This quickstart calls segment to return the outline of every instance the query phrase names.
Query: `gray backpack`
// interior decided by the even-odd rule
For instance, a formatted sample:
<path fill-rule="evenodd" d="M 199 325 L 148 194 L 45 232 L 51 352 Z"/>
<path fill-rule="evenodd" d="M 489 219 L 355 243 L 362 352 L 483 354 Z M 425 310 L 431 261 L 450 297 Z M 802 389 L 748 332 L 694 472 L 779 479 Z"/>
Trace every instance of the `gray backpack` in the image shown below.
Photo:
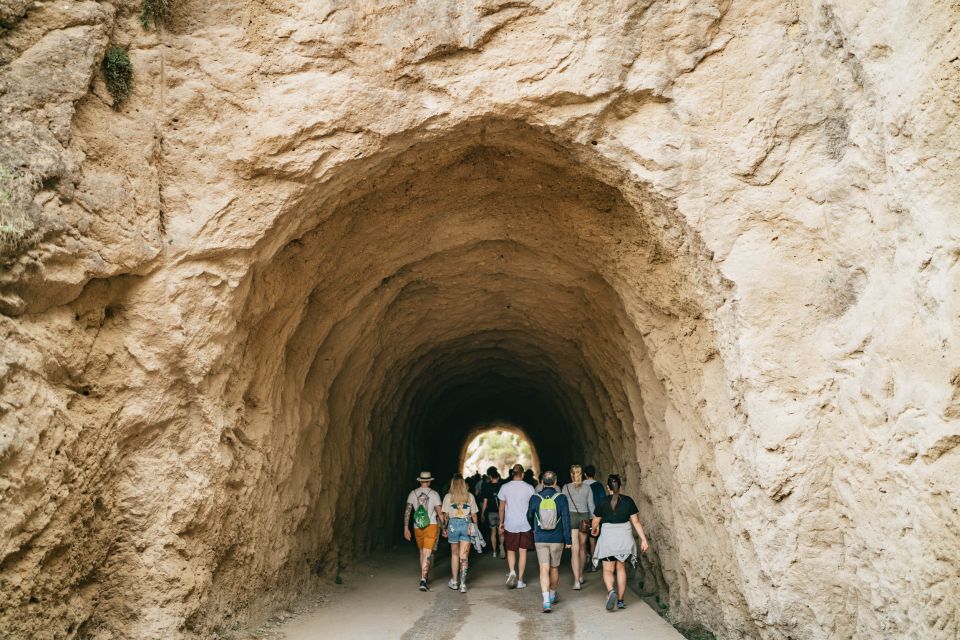
<path fill-rule="evenodd" d="M 560 521 L 559 508 L 556 500 L 560 495 L 558 492 L 550 496 L 539 495 L 540 501 L 537 514 L 537 518 L 540 529 L 546 531 L 551 531 L 556 529 Z"/>

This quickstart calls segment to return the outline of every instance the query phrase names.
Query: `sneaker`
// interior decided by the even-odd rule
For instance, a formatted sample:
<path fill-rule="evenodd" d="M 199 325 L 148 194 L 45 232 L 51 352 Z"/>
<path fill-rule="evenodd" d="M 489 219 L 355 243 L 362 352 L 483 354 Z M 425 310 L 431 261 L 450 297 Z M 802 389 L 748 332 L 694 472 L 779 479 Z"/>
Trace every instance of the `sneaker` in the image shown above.
<path fill-rule="evenodd" d="M 457 582 L 452 579 L 448 581 L 448 587 L 453 590 L 457 590 L 459 586 Z"/>
<path fill-rule="evenodd" d="M 506 558 L 506 555 L 504 550 L 502 548 L 499 553 L 499 558 L 502 559 Z"/>
<path fill-rule="evenodd" d="M 574 582 L 572 589 L 575 590 L 581 590 L 581 585 L 582 585 L 581 581 L 578 580 Z"/>
<path fill-rule="evenodd" d="M 507 588 L 514 588 L 519 586 L 518 583 L 517 576 L 515 572 L 510 572 L 507 576 L 506 584 Z"/>
<path fill-rule="evenodd" d="M 553 605 L 557 603 L 559 598 L 559 594 L 557 593 L 551 597 L 550 600 L 551 605 Z"/>
<path fill-rule="evenodd" d="M 419 583 L 419 590 L 423 592 L 424 592 L 428 591 L 428 587 L 427 582 L 425 579 L 421 579 Z"/>
<path fill-rule="evenodd" d="M 467 593 L 467 588 L 465 582 L 461 582 L 459 589 L 460 593 L 463 594 Z"/>
<path fill-rule="evenodd" d="M 543 603 L 543 612 L 546 613 L 550 613 L 552 610 L 552 605 L 550 602 L 547 602 Z"/>
<path fill-rule="evenodd" d="M 525 582 L 518 580 L 517 580 L 516 584 L 516 588 L 519 589 L 525 588 L 527 586 Z"/>
<path fill-rule="evenodd" d="M 613 611 L 617 601 L 617 595 L 615 590 L 610 590 L 606 599 L 605 608 L 609 611 Z"/>
<path fill-rule="evenodd" d="M 617 609 L 625 609 L 625 604 L 623 600 L 618 600 L 616 606 Z"/>

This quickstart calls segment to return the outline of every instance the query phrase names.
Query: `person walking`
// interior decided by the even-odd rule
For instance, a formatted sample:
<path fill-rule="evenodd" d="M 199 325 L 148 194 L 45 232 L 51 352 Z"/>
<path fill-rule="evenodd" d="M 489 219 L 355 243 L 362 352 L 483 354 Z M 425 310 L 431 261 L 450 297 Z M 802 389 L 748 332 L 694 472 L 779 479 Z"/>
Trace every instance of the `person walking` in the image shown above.
<path fill-rule="evenodd" d="M 535 489 L 538 483 L 538 481 L 533 470 L 528 468 L 524 473 L 522 477 L 523 481 L 525 482 Z"/>
<path fill-rule="evenodd" d="M 571 566 L 574 579 L 573 590 L 580 590 L 584 579 L 583 575 L 586 558 L 586 550 L 590 534 L 592 517 L 595 507 L 593 492 L 590 486 L 584 480 L 582 468 L 578 465 L 573 465 L 570 469 L 571 482 L 563 486 L 562 493 L 566 498 L 570 509 L 570 514 L 572 537 Z"/>
<path fill-rule="evenodd" d="M 500 522 L 498 493 L 501 486 L 500 475 L 496 467 L 492 466 L 487 469 L 487 479 L 484 483 L 481 492 L 481 522 L 486 521 L 489 527 L 490 546 L 492 555 L 497 556 L 497 542 L 499 539 L 499 558 L 505 558 L 505 551 L 502 537 L 499 530 Z"/>
<path fill-rule="evenodd" d="M 412 490 L 408 496 L 405 507 L 403 536 L 407 542 L 411 540 L 410 520 L 412 514 L 414 526 L 414 536 L 420 557 L 421 576 L 419 584 L 420 591 L 428 591 L 428 579 L 431 557 L 438 541 L 438 521 L 442 502 L 438 493 L 429 487 L 434 478 L 429 471 L 421 471 L 417 478 L 419 488 Z"/>
<path fill-rule="evenodd" d="M 527 585 L 523 581 L 526 564 L 526 552 L 535 548 L 532 528 L 526 517 L 530 499 L 534 494 L 532 486 L 524 482 L 524 470 L 521 464 L 515 464 L 511 471 L 511 481 L 504 484 L 498 491 L 499 507 L 499 531 L 507 551 L 508 573 L 506 583 L 508 588 L 523 588 Z"/>
<path fill-rule="evenodd" d="M 451 579 L 448 583 L 449 588 L 465 593 L 467 592 L 466 582 L 472 537 L 476 534 L 478 511 L 476 501 L 462 475 L 458 473 L 452 477 L 449 491 L 443 499 L 441 507 L 444 527 L 443 535 L 447 538 L 451 549 Z"/>
<path fill-rule="evenodd" d="M 596 470 L 592 463 L 583 467 L 583 472 L 586 477 L 584 481 L 591 489 L 593 493 L 594 508 L 605 497 L 606 493 L 603 484 L 595 480 Z M 587 534 L 589 545 L 585 559 L 588 571 L 592 572 L 596 571 L 596 568 L 591 560 L 594 556 L 596 542 L 597 538 L 591 533 Z"/>
<path fill-rule="evenodd" d="M 535 546 L 539 565 L 541 590 L 543 597 L 543 613 L 550 613 L 558 598 L 557 593 L 559 577 L 559 568 L 564 548 L 570 548 L 572 540 L 570 512 L 567 497 L 557 490 L 557 474 L 552 471 L 545 471 L 542 475 L 543 489 L 529 499 L 526 519 L 533 529 Z"/>
<path fill-rule="evenodd" d="M 603 577 L 607 592 L 605 606 L 608 611 L 625 608 L 624 597 L 627 579 L 625 562 L 629 559 L 632 563 L 636 562 L 637 549 L 633 534 L 635 530 L 641 541 L 640 552 L 644 553 L 649 549 L 649 545 L 639 518 L 637 506 L 632 498 L 620 494 L 622 483 L 619 475 L 610 475 L 606 483 L 612 494 L 603 498 L 595 509 L 592 525 L 593 531 L 599 534 L 593 564 L 603 561 Z"/>

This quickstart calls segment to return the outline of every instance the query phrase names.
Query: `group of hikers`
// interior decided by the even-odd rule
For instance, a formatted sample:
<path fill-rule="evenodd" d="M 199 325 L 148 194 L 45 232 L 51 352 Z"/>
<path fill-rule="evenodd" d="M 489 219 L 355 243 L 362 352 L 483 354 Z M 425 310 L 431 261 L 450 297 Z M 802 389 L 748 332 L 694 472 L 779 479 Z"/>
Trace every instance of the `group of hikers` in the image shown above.
<path fill-rule="evenodd" d="M 536 551 L 543 602 L 543 612 L 550 613 L 558 600 L 559 569 L 564 549 L 571 549 L 572 589 L 579 590 L 585 581 L 584 570 L 594 571 L 601 562 L 606 592 L 604 606 L 609 611 L 625 608 L 624 597 L 627 581 L 626 561 L 636 562 L 637 550 L 634 531 L 640 539 L 640 552 L 647 552 L 648 543 L 633 499 L 621 493 L 622 482 L 619 475 L 609 475 L 605 487 L 594 479 L 596 469 L 591 465 L 570 467 L 570 481 L 560 488 L 555 471 L 543 471 L 538 483 L 532 473 L 518 464 L 511 468 L 509 481 L 503 482 L 496 467 L 490 467 L 485 475 L 470 482 L 459 473 L 455 474 L 444 497 L 430 487 L 435 478 L 425 470 L 417 476 L 418 487 L 411 491 L 406 501 L 403 532 L 406 540 L 415 539 L 420 555 L 420 591 L 428 591 L 431 560 L 442 535 L 451 547 L 451 577 L 447 587 L 465 594 L 471 545 L 481 554 L 488 545 L 493 557 L 506 558 L 508 567 L 506 586 L 510 589 L 524 589 L 527 551 Z M 489 526 L 489 546 L 481 530 L 481 522 Z"/>

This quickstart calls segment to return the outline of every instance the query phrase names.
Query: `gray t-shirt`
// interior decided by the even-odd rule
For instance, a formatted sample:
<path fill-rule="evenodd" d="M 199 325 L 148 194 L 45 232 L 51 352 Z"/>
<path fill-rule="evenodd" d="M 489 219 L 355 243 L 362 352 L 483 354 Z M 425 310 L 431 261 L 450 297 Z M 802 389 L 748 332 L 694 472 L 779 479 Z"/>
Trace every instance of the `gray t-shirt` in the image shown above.
<path fill-rule="evenodd" d="M 521 533 L 532 530 L 527 520 L 526 515 L 530 499 L 534 494 L 534 487 L 521 480 L 512 480 L 501 487 L 498 494 L 501 503 L 505 503 L 505 520 L 502 524 L 506 531 L 513 533 Z"/>
<path fill-rule="evenodd" d="M 563 495 L 567 497 L 571 513 L 577 513 L 589 515 L 594 513 L 595 506 L 593 496 L 593 491 L 587 482 L 582 482 L 579 488 L 572 482 L 565 484 L 562 490 Z"/>

